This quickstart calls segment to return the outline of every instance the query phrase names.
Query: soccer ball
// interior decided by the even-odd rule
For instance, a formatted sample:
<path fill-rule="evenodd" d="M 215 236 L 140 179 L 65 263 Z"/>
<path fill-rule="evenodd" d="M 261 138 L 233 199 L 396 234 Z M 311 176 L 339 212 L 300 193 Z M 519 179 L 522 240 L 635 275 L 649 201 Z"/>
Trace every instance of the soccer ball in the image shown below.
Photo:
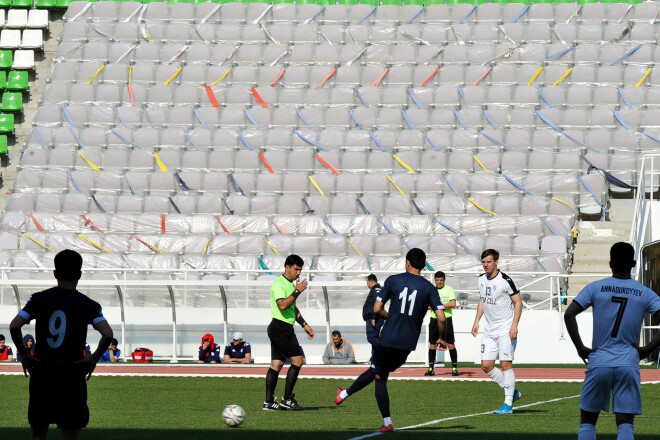
<path fill-rule="evenodd" d="M 223 409 L 222 415 L 223 421 L 230 427 L 234 428 L 240 426 L 243 422 L 245 418 L 245 412 L 241 406 L 235 405 L 229 405 Z"/>

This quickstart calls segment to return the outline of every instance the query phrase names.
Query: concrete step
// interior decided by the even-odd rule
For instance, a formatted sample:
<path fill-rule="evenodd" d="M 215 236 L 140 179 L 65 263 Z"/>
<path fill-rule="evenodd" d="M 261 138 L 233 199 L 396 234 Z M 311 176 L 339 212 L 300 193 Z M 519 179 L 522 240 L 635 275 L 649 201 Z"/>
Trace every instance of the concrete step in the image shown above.
<path fill-rule="evenodd" d="M 605 243 L 591 243 L 589 242 L 583 243 L 579 241 L 574 251 L 574 258 L 576 261 L 582 257 L 586 257 L 588 259 L 592 259 L 599 260 L 603 258 L 609 259 L 609 251 L 613 242 Z"/>

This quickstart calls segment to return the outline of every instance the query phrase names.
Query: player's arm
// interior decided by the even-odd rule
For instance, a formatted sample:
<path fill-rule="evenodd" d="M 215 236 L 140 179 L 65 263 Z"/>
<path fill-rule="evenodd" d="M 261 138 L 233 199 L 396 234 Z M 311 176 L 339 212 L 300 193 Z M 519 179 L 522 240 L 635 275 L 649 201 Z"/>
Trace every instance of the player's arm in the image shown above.
<path fill-rule="evenodd" d="M 477 308 L 475 319 L 471 333 L 474 337 L 476 337 L 478 333 L 480 320 L 483 315 L 484 311 L 483 310 L 483 306 L 481 297 L 480 297 Z"/>
<path fill-rule="evenodd" d="M 12 340 L 16 346 L 17 354 L 21 356 L 21 362 L 25 376 L 29 372 L 38 361 L 27 349 L 23 343 L 22 327 L 30 322 L 29 320 L 20 313 L 11 321 L 9 328 Z"/>
<path fill-rule="evenodd" d="M 92 324 L 93 328 L 101 334 L 101 338 L 96 349 L 89 358 L 86 358 L 77 362 L 85 366 L 86 370 L 85 373 L 89 379 L 97 364 L 107 349 L 113 337 L 113 330 L 105 319 L 102 319 Z"/>
<path fill-rule="evenodd" d="M 278 308 L 282 311 L 286 310 L 294 304 L 296 300 L 307 287 L 307 279 L 300 281 L 296 280 L 296 287 L 293 293 L 289 296 L 285 298 L 281 298 L 277 299 Z"/>
<path fill-rule="evenodd" d="M 456 308 L 456 301 L 457 300 L 453 299 L 442 306 L 446 309 Z"/>
<path fill-rule="evenodd" d="M 388 316 L 388 312 L 384 309 L 384 304 L 382 301 L 376 300 L 374 304 L 374 313 L 379 317 L 385 320 L 386 320 Z"/>
<path fill-rule="evenodd" d="M 314 336 L 314 332 L 313 330 L 305 320 L 302 316 L 300 311 L 296 306 L 295 308 L 295 316 L 296 322 L 297 322 L 302 326 L 304 330 L 307 334 L 309 340 L 312 340 Z"/>
<path fill-rule="evenodd" d="M 576 316 L 584 311 L 584 308 L 576 301 L 574 299 L 567 309 L 564 314 L 564 319 L 567 331 L 573 343 L 577 350 L 578 354 L 586 365 L 589 354 L 595 351 L 595 350 L 584 346 L 579 331 Z"/>
<path fill-rule="evenodd" d="M 518 324 L 522 313 L 523 307 L 522 299 L 520 292 L 518 292 L 510 297 L 514 305 L 514 316 L 512 324 L 509 335 L 512 341 L 517 338 L 518 328 Z"/>
<path fill-rule="evenodd" d="M 650 343 L 645 346 L 641 347 L 637 347 L 639 354 L 640 360 L 642 360 L 649 356 L 649 354 L 659 347 L 660 347 L 660 332 L 656 332 L 655 336 Z M 656 320 L 660 320 L 660 310 L 653 315 Z"/>

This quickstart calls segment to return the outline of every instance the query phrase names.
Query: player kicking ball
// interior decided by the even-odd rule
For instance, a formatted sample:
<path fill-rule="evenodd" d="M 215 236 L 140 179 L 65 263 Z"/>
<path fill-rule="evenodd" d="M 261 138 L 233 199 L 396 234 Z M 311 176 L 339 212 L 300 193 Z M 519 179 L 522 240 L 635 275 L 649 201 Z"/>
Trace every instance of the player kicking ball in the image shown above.
<path fill-rule="evenodd" d="M 349 396 L 361 390 L 375 380 L 375 397 L 383 419 L 383 425 L 378 432 L 394 432 L 390 411 L 387 381 L 389 374 L 404 364 L 411 351 L 415 350 L 420 334 L 423 320 L 429 306 L 434 310 L 444 310 L 435 286 L 419 274 L 425 266 L 426 256 L 422 249 L 414 248 L 406 254 L 406 272 L 388 277 L 376 299 L 374 313 L 386 320 L 381 332 L 379 343 L 374 350 L 371 366 L 356 379 L 348 389 L 339 387 L 334 401 L 338 406 Z M 438 327 L 439 335 L 445 335 L 445 320 L 444 313 L 438 313 Z M 446 342 L 440 338 L 435 343 L 444 347 Z M 389 312 L 384 309 L 384 304 L 391 300 Z"/>
<path fill-rule="evenodd" d="M 515 375 L 512 367 L 517 340 L 518 326 L 523 306 L 520 291 L 512 279 L 498 269 L 499 252 L 493 249 L 487 249 L 481 253 L 482 266 L 485 273 L 479 276 L 478 283 L 480 298 L 474 323 L 471 334 L 476 338 L 479 328 L 479 321 L 483 315 L 487 319 L 481 345 L 481 368 L 499 386 L 504 389 L 505 399 L 504 404 L 493 413 L 496 414 L 511 414 L 513 410 L 513 404 L 520 398 L 521 394 L 515 387 Z M 501 370 L 495 367 L 496 359 L 500 359 Z"/>

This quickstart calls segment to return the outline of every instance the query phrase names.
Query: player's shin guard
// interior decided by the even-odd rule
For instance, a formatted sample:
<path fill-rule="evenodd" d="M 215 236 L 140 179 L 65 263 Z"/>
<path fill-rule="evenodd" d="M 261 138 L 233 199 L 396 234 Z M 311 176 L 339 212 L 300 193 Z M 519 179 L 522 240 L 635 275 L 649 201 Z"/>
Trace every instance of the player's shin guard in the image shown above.
<path fill-rule="evenodd" d="M 454 349 L 450 349 L 449 352 L 452 365 L 453 369 L 457 367 L 457 351 L 454 347 Z"/>
<path fill-rule="evenodd" d="M 390 408 L 389 397 L 387 387 L 387 383 L 386 379 L 376 379 L 375 384 L 375 395 L 378 406 L 380 411 L 383 418 L 387 418 L 390 417 Z"/>
<path fill-rule="evenodd" d="M 435 362 L 436 358 L 436 350 L 434 349 L 429 349 L 428 354 L 429 368 L 433 369 L 434 367 Z"/>
<path fill-rule="evenodd" d="M 502 372 L 499 368 L 495 367 L 488 374 L 494 383 L 503 388 L 504 388 L 505 383 L 504 382 L 504 376 Z"/>
<path fill-rule="evenodd" d="M 368 385 L 375 380 L 376 375 L 373 369 L 369 368 L 358 377 L 353 383 L 346 391 L 349 396 L 359 391 Z"/>
<path fill-rule="evenodd" d="M 587 424 L 581 424 L 579 429 L 578 436 L 578 440 L 596 440 L 596 436 L 595 425 Z"/>
<path fill-rule="evenodd" d="M 286 379 L 285 390 L 284 398 L 286 399 L 290 398 L 293 392 L 293 387 L 294 389 L 300 370 L 300 366 L 291 365 L 289 368 Z"/>
<path fill-rule="evenodd" d="M 266 397 L 265 401 L 271 403 L 274 401 L 274 394 L 276 387 L 278 379 L 279 372 L 269 367 L 266 377 Z"/>
<path fill-rule="evenodd" d="M 634 438 L 634 427 L 633 425 L 628 423 L 624 423 L 617 426 L 618 435 L 617 436 L 617 440 L 633 440 Z"/>
<path fill-rule="evenodd" d="M 512 368 L 503 372 L 504 385 L 505 399 L 505 404 L 512 406 L 513 404 L 513 397 L 515 390 L 515 374 Z"/>

